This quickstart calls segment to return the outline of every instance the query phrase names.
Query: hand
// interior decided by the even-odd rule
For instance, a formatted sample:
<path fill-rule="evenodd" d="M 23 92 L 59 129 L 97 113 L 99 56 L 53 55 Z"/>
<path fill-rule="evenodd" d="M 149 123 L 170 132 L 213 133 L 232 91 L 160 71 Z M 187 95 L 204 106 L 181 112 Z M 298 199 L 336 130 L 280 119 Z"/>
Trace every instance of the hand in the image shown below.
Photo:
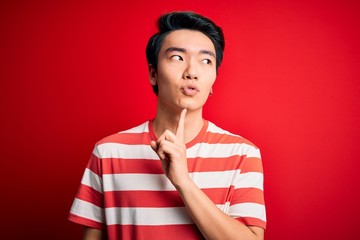
<path fill-rule="evenodd" d="M 187 109 L 183 109 L 181 113 L 176 132 L 176 135 L 169 130 L 165 130 L 157 140 L 158 141 L 152 141 L 151 144 L 152 149 L 156 152 L 160 159 L 165 174 L 173 184 L 175 187 L 179 185 L 181 181 L 186 180 L 189 178 L 187 163 L 186 152 L 186 146 L 184 142 L 184 130 L 185 118 Z"/>

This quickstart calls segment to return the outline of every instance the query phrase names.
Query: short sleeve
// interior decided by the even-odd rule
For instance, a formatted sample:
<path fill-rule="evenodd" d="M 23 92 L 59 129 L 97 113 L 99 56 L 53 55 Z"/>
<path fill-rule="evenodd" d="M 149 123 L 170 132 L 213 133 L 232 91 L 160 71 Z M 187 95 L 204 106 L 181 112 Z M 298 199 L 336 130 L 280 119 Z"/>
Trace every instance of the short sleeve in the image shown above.
<path fill-rule="evenodd" d="M 104 216 L 104 212 L 102 176 L 102 170 L 101 159 L 99 155 L 96 146 L 92 153 L 84 172 L 78 191 L 72 205 L 68 219 L 73 222 L 98 229 L 102 229 L 105 221 Z"/>
<path fill-rule="evenodd" d="M 240 171 L 235 182 L 234 190 L 234 194 L 231 200 L 229 208 L 229 215 L 246 225 L 253 226 L 257 226 L 266 229 L 266 213 L 265 208 L 263 182 L 264 182 L 262 161 L 259 149 L 253 145 L 246 144 L 245 154 L 241 156 L 243 157 Z"/>

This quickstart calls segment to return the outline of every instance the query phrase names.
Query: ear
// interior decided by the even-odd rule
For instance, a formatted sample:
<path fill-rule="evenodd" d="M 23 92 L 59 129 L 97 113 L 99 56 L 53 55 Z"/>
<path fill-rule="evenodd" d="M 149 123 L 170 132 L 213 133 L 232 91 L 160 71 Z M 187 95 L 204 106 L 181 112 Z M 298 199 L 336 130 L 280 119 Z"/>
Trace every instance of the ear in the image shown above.
<path fill-rule="evenodd" d="M 151 85 L 155 86 L 156 84 L 157 86 L 157 75 L 156 70 L 150 63 L 148 66 L 148 72 L 149 78 Z"/>

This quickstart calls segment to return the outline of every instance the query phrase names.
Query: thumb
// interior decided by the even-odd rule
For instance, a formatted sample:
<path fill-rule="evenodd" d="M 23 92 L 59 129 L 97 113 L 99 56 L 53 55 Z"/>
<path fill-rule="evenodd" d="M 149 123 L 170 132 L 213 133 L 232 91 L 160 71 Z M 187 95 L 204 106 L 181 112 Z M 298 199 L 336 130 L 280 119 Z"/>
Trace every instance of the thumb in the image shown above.
<path fill-rule="evenodd" d="M 156 141 L 151 141 L 150 144 L 151 148 L 156 152 L 158 148 Z"/>

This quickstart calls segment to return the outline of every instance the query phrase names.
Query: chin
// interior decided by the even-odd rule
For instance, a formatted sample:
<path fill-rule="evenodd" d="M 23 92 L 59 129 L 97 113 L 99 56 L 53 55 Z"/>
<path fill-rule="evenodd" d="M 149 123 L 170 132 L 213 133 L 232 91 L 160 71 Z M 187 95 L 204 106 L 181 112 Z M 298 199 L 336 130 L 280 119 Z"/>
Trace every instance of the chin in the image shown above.
<path fill-rule="evenodd" d="M 200 100 L 195 101 L 194 99 L 182 99 L 181 101 L 180 99 L 179 106 L 180 108 L 185 109 L 185 108 L 191 111 L 200 110 L 201 110 L 206 102 L 207 101 L 201 102 L 198 101 Z"/>
<path fill-rule="evenodd" d="M 187 109 L 189 111 L 195 111 L 202 110 L 202 106 L 196 106 L 192 104 L 188 104 L 190 105 L 182 105 L 181 108 L 183 109 Z"/>

